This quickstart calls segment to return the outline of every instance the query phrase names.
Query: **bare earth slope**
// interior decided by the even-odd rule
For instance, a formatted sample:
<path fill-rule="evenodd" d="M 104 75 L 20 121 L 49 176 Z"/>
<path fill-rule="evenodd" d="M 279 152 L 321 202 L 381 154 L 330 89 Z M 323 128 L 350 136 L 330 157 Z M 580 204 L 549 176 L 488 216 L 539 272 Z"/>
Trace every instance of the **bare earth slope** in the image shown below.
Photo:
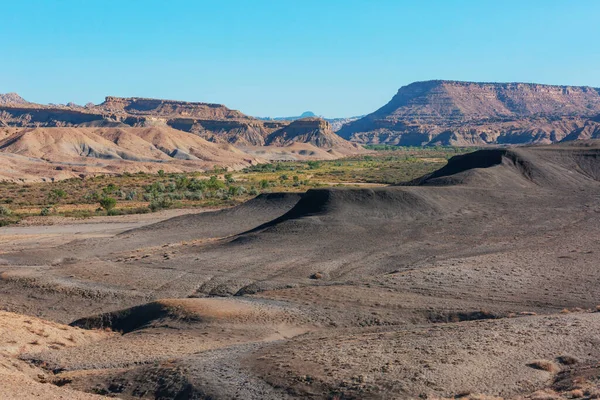
<path fill-rule="evenodd" d="M 178 130 L 192 133 L 212 142 L 235 144 L 241 146 L 263 146 L 268 142 L 281 147 L 281 142 L 269 140 L 269 135 L 289 125 L 291 121 L 263 121 L 246 115 L 219 104 L 143 98 L 125 98 L 108 96 L 102 104 L 83 107 L 72 105 L 44 105 L 28 103 L 14 93 L 0 96 L 0 126 L 21 127 L 132 127 L 170 127 Z M 324 142 L 325 148 L 357 149 L 357 145 L 352 145 L 331 132 L 326 132 L 331 137 L 335 137 Z M 320 147 L 321 141 L 308 138 L 303 142 L 315 147 Z M 300 142 L 302 138 L 297 136 L 293 142 Z"/>
<path fill-rule="evenodd" d="M 407 145 L 441 144 L 446 145 L 521 144 L 526 143 L 550 143 L 559 141 L 573 131 L 582 127 L 588 119 L 600 112 L 600 96 L 599 89 L 587 87 L 557 86 L 522 83 L 485 83 L 446 81 L 417 82 L 402 87 L 389 103 L 378 110 L 358 120 L 345 125 L 338 133 L 341 137 L 361 143 L 385 143 Z"/>
<path fill-rule="evenodd" d="M 225 143 L 218 146 L 195 135 L 165 127 L 152 127 L 150 128 L 42 128 L 24 129 L 0 140 L 0 164 L 9 164 L 16 157 L 26 159 L 27 163 L 20 169 L 23 174 L 39 179 L 59 178 L 70 177 L 94 173 L 147 171 L 152 172 L 162 169 L 166 171 L 185 171 L 210 169 L 216 165 L 238 169 L 260 161 Z M 14 179 L 16 174 L 6 167 L 0 174 L 0 179 Z"/>
<path fill-rule="evenodd" d="M 0 255 L 0 301 L 15 310 L 85 327 L 107 327 L 123 333 L 86 347 L 85 353 L 95 356 L 82 360 L 77 349 L 57 350 L 25 358 L 30 362 L 49 367 L 73 389 L 131 398 L 217 398 L 272 399 L 291 398 L 398 399 L 454 397 L 481 394 L 506 398 L 572 398 L 571 390 L 580 388 L 589 399 L 600 394 L 598 376 L 600 313 L 595 311 L 600 295 L 597 255 L 600 250 L 600 142 L 592 140 L 544 146 L 483 150 L 451 159 L 447 166 L 408 185 L 373 189 L 314 189 L 297 199 L 284 196 L 264 197 L 237 209 L 192 217 L 182 216 L 111 238 L 98 238 L 43 250 L 29 249 Z"/>

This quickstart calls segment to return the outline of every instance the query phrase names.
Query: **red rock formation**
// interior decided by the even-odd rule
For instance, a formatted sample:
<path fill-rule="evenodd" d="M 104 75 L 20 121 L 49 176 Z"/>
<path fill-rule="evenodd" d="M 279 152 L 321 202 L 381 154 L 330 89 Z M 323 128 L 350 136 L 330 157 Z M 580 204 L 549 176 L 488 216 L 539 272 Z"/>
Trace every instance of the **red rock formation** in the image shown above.
<path fill-rule="evenodd" d="M 338 132 L 343 138 L 362 143 L 385 143 L 407 145 L 446 144 L 465 144 L 553 142 L 561 140 L 574 130 L 580 128 L 588 118 L 600 112 L 600 89 L 584 87 L 559 86 L 519 83 L 482 83 L 447 81 L 428 81 L 415 83 L 402 87 L 390 102 L 375 112 L 345 126 Z"/>

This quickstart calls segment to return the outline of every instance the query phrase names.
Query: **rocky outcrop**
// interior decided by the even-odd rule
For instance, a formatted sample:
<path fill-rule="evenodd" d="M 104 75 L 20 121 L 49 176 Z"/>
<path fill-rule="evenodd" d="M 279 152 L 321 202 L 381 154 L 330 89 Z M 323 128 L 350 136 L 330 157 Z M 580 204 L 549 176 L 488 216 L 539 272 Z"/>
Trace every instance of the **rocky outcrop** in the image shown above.
<path fill-rule="evenodd" d="M 167 121 L 168 125 L 176 129 L 194 133 L 209 141 L 217 143 L 229 143 L 237 145 L 242 145 L 263 146 L 268 135 L 274 131 L 286 125 L 286 123 L 272 122 L 264 122 L 248 118 L 249 119 L 221 120 L 176 118 Z"/>
<path fill-rule="evenodd" d="M 123 113 L 131 115 L 149 115 L 153 116 L 193 118 L 202 119 L 245 119 L 250 118 L 238 111 L 230 109 L 222 105 L 218 104 L 195 102 L 189 102 L 135 97 L 127 98 L 108 96 L 105 101 L 96 107 L 99 110 L 109 113 Z"/>
<path fill-rule="evenodd" d="M 5 94 L 0 94 L 0 105 L 16 104 L 17 105 L 21 104 L 25 104 L 29 103 L 16 93 L 7 93 Z"/>
<path fill-rule="evenodd" d="M 356 121 L 343 126 L 338 134 L 343 137 L 359 143 L 383 143 L 403 145 L 426 145 L 430 144 L 461 145 L 548 143 L 562 140 L 575 130 L 583 127 L 587 120 L 600 112 L 600 89 L 587 87 L 558 86 L 521 83 L 482 83 L 439 81 L 418 82 L 402 87 L 389 103 L 378 110 Z"/>
<path fill-rule="evenodd" d="M 287 121 L 262 121 L 218 104 L 139 98 L 108 97 L 99 105 L 74 106 L 48 106 L 30 103 L 19 105 L 11 103 L 0 107 L 0 126 L 35 127 L 141 127 L 169 127 L 182 131 L 193 133 L 209 141 L 216 143 L 228 143 L 240 146 L 284 145 L 288 143 L 305 142 L 320 147 L 331 148 L 335 147 L 356 148 L 332 132 L 328 123 L 318 118 L 308 119 L 298 123 Z"/>
<path fill-rule="evenodd" d="M 320 148 L 331 149 L 356 148 L 356 146 L 343 139 L 333 132 L 329 123 L 323 119 L 319 118 L 306 118 L 293 121 L 288 125 L 274 132 L 267 137 L 266 142 L 267 145 L 287 146 L 296 143 L 309 143 Z"/>
<path fill-rule="evenodd" d="M 6 126 L 29 127 L 55 127 L 78 126 L 95 122 L 99 123 L 103 121 L 104 117 L 100 114 L 90 113 L 83 110 L 79 110 L 67 107 L 60 107 L 32 105 L 26 104 L 20 106 L 13 104 L 9 106 L 0 107 L 0 120 Z"/>

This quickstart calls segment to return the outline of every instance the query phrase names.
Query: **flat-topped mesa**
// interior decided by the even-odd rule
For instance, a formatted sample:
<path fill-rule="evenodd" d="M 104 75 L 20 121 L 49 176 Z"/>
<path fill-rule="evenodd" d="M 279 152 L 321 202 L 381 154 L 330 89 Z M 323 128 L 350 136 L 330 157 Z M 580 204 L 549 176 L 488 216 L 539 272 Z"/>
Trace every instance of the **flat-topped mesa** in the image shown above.
<path fill-rule="evenodd" d="M 489 119 L 494 118 L 510 118 L 540 115 L 547 116 L 590 116 L 600 112 L 600 89 L 588 87 L 560 86 L 529 83 L 482 83 L 438 80 L 434 81 L 417 82 L 402 87 L 387 105 L 372 114 L 390 119 L 396 118 L 413 117 L 423 121 L 433 120 Z"/>
<path fill-rule="evenodd" d="M 426 144 L 442 144 L 477 145 L 489 143 L 522 143 L 559 141 L 572 131 L 574 125 L 580 126 L 585 120 L 600 113 L 600 89 L 590 87 L 562 86 L 527 83 L 486 83 L 434 80 L 414 83 L 400 88 L 395 96 L 384 106 L 363 118 L 346 125 L 338 132 L 342 137 L 363 143 L 384 143 L 413 145 Z"/>
<path fill-rule="evenodd" d="M 96 107 L 106 112 L 119 113 L 124 113 L 136 115 L 149 115 L 169 117 L 182 117 L 193 118 L 216 119 L 249 119 L 251 118 L 238 111 L 230 109 L 221 104 L 181 101 L 133 97 L 127 98 L 111 96 L 107 96 L 104 102 Z"/>

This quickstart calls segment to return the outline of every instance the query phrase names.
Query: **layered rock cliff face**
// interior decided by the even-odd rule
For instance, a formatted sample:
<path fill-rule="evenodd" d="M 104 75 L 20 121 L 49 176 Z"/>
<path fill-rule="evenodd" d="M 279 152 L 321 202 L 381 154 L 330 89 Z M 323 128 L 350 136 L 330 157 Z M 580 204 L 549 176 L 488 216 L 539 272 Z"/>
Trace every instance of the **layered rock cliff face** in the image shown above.
<path fill-rule="evenodd" d="M 83 107 L 75 106 L 50 106 L 28 103 L 18 104 L 14 102 L 0 106 L 0 126 L 35 127 L 141 127 L 169 127 L 195 134 L 214 143 L 229 143 L 241 146 L 255 146 L 274 145 L 279 146 L 304 141 L 319 147 L 331 148 L 336 147 L 357 148 L 333 133 L 328 123 L 322 119 L 314 118 L 297 123 L 288 121 L 262 121 L 218 104 L 185 102 L 159 99 L 109 97 L 102 104 Z"/>
<path fill-rule="evenodd" d="M 84 126 L 105 127 L 171 127 L 196 134 L 208 140 L 216 142 L 264 146 L 265 139 L 269 134 L 287 124 L 279 122 L 264 122 L 218 104 L 185 102 L 155 99 L 108 97 L 100 105 L 89 105 L 85 107 L 57 105 L 51 106 L 15 101 L 16 97 L 3 94 L 2 98 L 10 99 L 10 102 L 0 103 L 0 126 L 35 127 L 80 127 Z"/>
<path fill-rule="evenodd" d="M 447 81 L 429 81 L 415 83 L 402 87 L 389 103 L 378 110 L 356 121 L 343 126 L 338 135 L 359 143 L 383 143 L 405 145 L 426 145 L 430 144 L 453 145 L 512 144 L 531 143 L 548 143 L 562 140 L 574 131 L 583 127 L 589 119 L 600 112 L 600 88 L 559 86 L 519 83 L 482 83 Z"/>
<path fill-rule="evenodd" d="M 274 132 L 266 138 L 266 145 L 277 145 L 281 146 L 290 145 L 294 143 L 309 143 L 321 148 L 329 149 L 334 148 L 352 147 L 354 146 L 334 133 L 329 123 L 323 119 L 319 118 L 304 118 L 293 121 L 288 125 Z"/>
<path fill-rule="evenodd" d="M 190 102 L 144 98 L 126 98 L 107 96 L 105 101 L 95 108 L 110 113 L 124 113 L 132 115 L 144 115 L 206 119 L 245 119 L 249 117 L 238 111 L 230 109 L 222 105 L 218 104 L 195 102 Z"/>

